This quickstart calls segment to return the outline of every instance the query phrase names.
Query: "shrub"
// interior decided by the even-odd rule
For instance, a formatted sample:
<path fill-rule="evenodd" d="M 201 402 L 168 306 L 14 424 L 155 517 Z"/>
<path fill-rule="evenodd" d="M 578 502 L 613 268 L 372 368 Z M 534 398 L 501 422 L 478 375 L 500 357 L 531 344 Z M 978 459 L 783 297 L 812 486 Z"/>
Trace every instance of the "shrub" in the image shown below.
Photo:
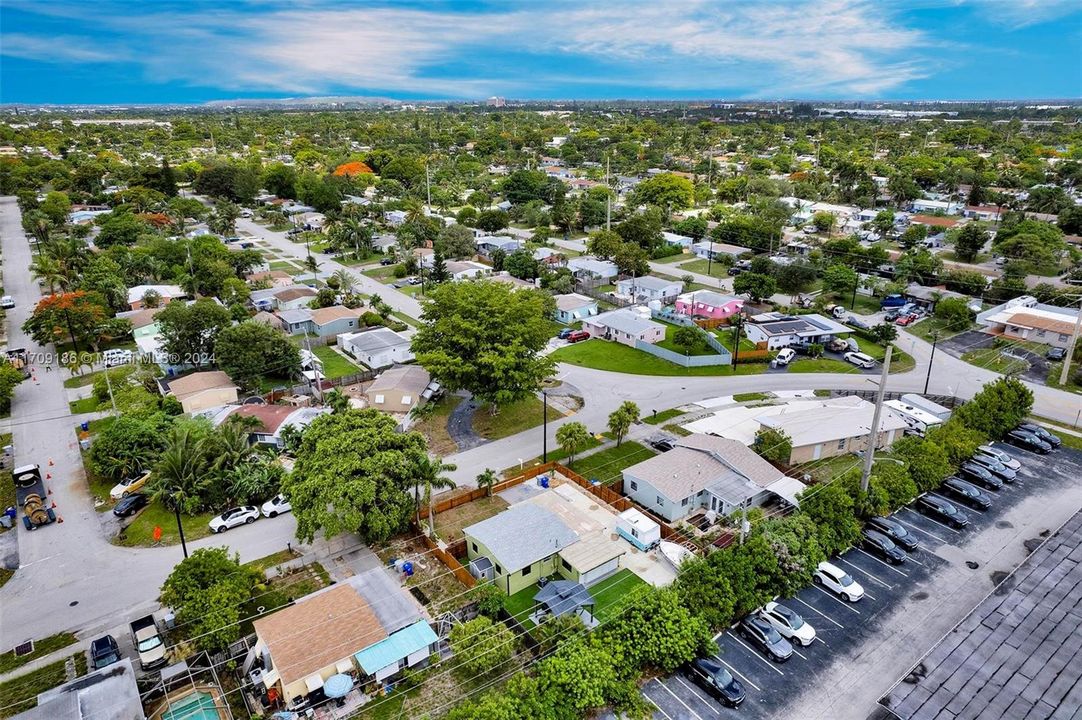
<path fill-rule="evenodd" d="M 406 277 L 408 273 L 407 269 L 405 265 L 400 263 L 393 267 L 393 276 L 398 279 Z"/>

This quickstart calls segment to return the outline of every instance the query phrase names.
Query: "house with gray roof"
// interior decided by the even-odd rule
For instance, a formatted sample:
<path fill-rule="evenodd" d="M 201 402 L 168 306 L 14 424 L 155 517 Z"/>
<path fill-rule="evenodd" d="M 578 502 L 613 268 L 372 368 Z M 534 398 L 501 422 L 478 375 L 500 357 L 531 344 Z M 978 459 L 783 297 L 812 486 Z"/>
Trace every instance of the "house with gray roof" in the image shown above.
<path fill-rule="evenodd" d="M 141 720 L 145 718 L 133 667 L 129 658 L 123 658 L 117 662 L 38 694 L 36 706 L 13 716 L 17 720 Z"/>
<path fill-rule="evenodd" d="M 806 346 L 812 344 L 826 344 L 836 337 L 850 335 L 852 329 L 822 315 L 814 314 L 791 316 L 776 312 L 769 312 L 753 316 L 745 323 L 744 330 L 747 338 L 754 343 L 766 342 L 768 351 L 793 346 Z"/>
<path fill-rule="evenodd" d="M 616 277 L 619 273 L 617 266 L 611 261 L 600 260 L 594 257 L 586 256 L 581 256 L 569 259 L 567 266 L 576 278 L 597 278 L 603 280 L 608 280 Z"/>
<path fill-rule="evenodd" d="M 650 319 L 634 309 L 618 309 L 583 319 L 582 329 L 594 337 L 621 343 L 634 348 L 638 342 L 653 344 L 665 339 L 665 326 Z"/>
<path fill-rule="evenodd" d="M 647 276 L 627 278 L 616 282 L 617 291 L 619 295 L 628 297 L 639 304 L 657 300 L 667 305 L 683 291 L 683 284 L 681 280 L 667 279 L 647 275 Z"/>
<path fill-rule="evenodd" d="M 409 338 L 386 327 L 378 327 L 358 332 L 346 333 L 337 336 L 337 344 L 347 354 L 372 369 L 388 367 L 394 364 L 410 362 L 414 359 Z"/>
<path fill-rule="evenodd" d="M 493 581 L 496 587 L 510 595 L 535 583 L 542 577 L 555 574 L 561 569 L 558 557 L 560 551 L 579 541 L 579 535 L 554 512 L 526 501 L 513 506 L 494 516 L 463 529 L 471 571 Z"/>
<path fill-rule="evenodd" d="M 762 505 L 772 499 L 796 504 L 796 495 L 805 488 L 802 483 L 786 476 L 744 444 L 727 438 L 697 434 L 679 439 L 674 449 L 623 470 L 623 488 L 625 495 L 669 522 L 679 521 L 701 509 L 721 515 L 727 515 L 744 504 L 750 507 Z"/>

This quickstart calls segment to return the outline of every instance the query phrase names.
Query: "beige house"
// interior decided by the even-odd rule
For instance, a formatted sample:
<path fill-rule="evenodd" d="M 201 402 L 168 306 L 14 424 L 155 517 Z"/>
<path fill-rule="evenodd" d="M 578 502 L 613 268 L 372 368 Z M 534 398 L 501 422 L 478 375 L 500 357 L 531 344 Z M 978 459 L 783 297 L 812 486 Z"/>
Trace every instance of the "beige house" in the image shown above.
<path fill-rule="evenodd" d="M 270 270 L 266 271 L 261 271 L 249 274 L 246 279 L 250 282 L 261 282 L 265 281 L 271 284 L 272 286 L 283 287 L 289 286 L 294 284 L 293 276 L 281 270 Z"/>
<path fill-rule="evenodd" d="M 221 371 L 203 371 L 172 378 L 163 378 L 158 380 L 159 388 L 163 396 L 171 395 L 177 399 L 186 413 L 193 413 L 216 406 L 238 402 L 238 388 L 232 381 L 227 374 Z"/>
<path fill-rule="evenodd" d="M 393 414 L 406 414 L 421 403 L 422 395 L 432 380 L 427 370 L 417 365 L 410 365 L 386 370 L 372 382 L 365 392 L 368 406 Z"/>
<path fill-rule="evenodd" d="M 595 338 L 600 338 L 634 347 L 639 343 L 654 344 L 665 338 L 665 326 L 652 320 L 631 309 L 618 309 L 582 319 L 582 329 Z"/>
<path fill-rule="evenodd" d="M 795 465 L 866 450 L 874 413 L 874 404 L 855 396 L 846 396 L 829 402 L 820 407 L 801 409 L 758 418 L 761 427 L 783 431 L 792 441 L 792 450 L 788 464 Z M 880 418 L 876 448 L 883 449 L 891 446 L 894 441 L 902 437 L 908 425 L 903 418 L 885 409 Z"/>

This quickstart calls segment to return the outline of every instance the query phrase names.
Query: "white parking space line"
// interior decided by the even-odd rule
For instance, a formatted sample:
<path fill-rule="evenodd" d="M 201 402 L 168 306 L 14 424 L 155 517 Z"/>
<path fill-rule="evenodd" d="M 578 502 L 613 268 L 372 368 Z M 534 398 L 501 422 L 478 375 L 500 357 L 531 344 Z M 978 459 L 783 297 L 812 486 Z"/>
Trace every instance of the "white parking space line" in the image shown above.
<path fill-rule="evenodd" d="M 652 706 L 656 708 L 658 712 L 668 720 L 673 720 L 662 708 L 647 695 L 645 693 L 645 687 L 644 689 L 643 696 Z"/>
<path fill-rule="evenodd" d="M 761 693 L 762 689 L 745 676 L 738 671 L 731 665 L 723 660 L 719 655 L 715 654 L 712 656 L 724 665 L 735 675 L 741 679 L 746 683 Z"/>
<path fill-rule="evenodd" d="M 861 613 L 853 607 L 851 605 L 848 601 L 843 600 L 816 584 L 814 587 L 822 593 L 840 604 L 856 614 L 860 615 Z"/>
<path fill-rule="evenodd" d="M 812 610 L 825 619 L 832 623 L 836 626 L 841 629 L 845 629 L 845 626 L 839 623 L 832 618 L 808 603 L 800 599 L 795 597 L 794 599 L 806 606 Z"/>
<path fill-rule="evenodd" d="M 780 675 L 784 676 L 784 672 L 778 668 L 768 659 L 764 657 L 758 652 L 749 646 L 733 634 L 732 639 L 748 650 L 750 653 Z"/>
<path fill-rule="evenodd" d="M 793 650 L 794 654 L 795 654 L 803 659 L 807 660 L 809 658 L 803 654 L 798 651 L 795 644 L 793 644 Z"/>
<path fill-rule="evenodd" d="M 901 519 L 901 518 L 895 515 L 894 519 L 912 530 L 922 533 L 922 534 L 935 539 L 943 543 L 949 543 L 949 540 L 929 531 L 914 525 Z"/>
<path fill-rule="evenodd" d="M 889 569 L 904 577 L 909 577 L 909 575 L 896 567 L 879 559 L 860 548 L 856 548 L 859 552 Z"/>
<path fill-rule="evenodd" d="M 959 534 L 960 530 L 951 527 L 945 524 L 939 522 L 930 517 L 925 515 L 921 515 L 924 519 L 929 521 L 936 525 L 945 529 L 955 534 Z M 914 511 L 910 510 L 916 514 L 920 514 Z"/>
<path fill-rule="evenodd" d="M 887 589 L 893 589 L 893 586 L 885 582 L 872 573 L 840 557 L 838 559 L 842 562 L 857 570 L 870 579 Z"/>
<path fill-rule="evenodd" d="M 913 554 L 909 554 L 907 560 L 907 561 L 915 564 L 921 567 L 925 567 L 924 563 L 918 560 L 916 560 Z M 918 546 L 919 549 L 923 549 Z"/>
<path fill-rule="evenodd" d="M 720 715 L 720 713 L 716 708 L 713 703 L 705 698 L 691 685 L 678 676 L 673 676 L 679 683 L 689 690 L 692 694 L 706 705 L 716 715 Z"/>
<path fill-rule="evenodd" d="M 829 647 L 829 644 L 825 643 L 825 642 L 818 634 L 815 639 L 817 641 L 825 645 L 825 646 Z"/>
<path fill-rule="evenodd" d="M 658 681 L 658 685 L 659 685 L 689 711 L 693 716 L 699 720 L 703 720 L 701 716 L 696 713 L 678 696 L 669 689 L 665 684 Z"/>

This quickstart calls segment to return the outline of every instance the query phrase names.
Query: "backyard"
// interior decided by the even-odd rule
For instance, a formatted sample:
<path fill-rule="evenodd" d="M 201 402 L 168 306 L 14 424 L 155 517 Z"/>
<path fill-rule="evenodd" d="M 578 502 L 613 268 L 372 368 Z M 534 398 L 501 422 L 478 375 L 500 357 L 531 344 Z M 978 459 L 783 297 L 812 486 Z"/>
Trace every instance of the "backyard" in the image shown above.
<path fill-rule="evenodd" d="M 149 547 L 157 545 L 172 545 L 179 544 L 180 540 L 174 513 L 159 502 L 153 501 L 144 509 L 112 540 L 114 544 L 127 547 Z M 180 515 L 185 539 L 188 542 L 210 535 L 209 521 L 214 517 L 215 513 L 202 513 L 195 515 Z M 153 536 L 155 527 L 160 527 L 162 532 L 160 541 L 156 543 Z"/>
<path fill-rule="evenodd" d="M 599 621 L 603 622 L 614 616 L 624 604 L 620 601 L 638 588 L 647 584 L 630 570 L 625 568 L 588 588 L 589 593 L 595 601 L 594 614 Z M 535 583 L 504 599 L 504 608 L 511 615 L 528 631 L 534 627 L 534 623 L 527 618 L 535 608 L 534 597 L 541 588 Z"/>
<path fill-rule="evenodd" d="M 437 534 L 440 538 L 449 543 L 461 538 L 463 529 L 497 514 L 509 506 L 505 499 L 495 496 L 480 498 L 451 509 L 438 513 L 435 518 L 435 523 Z"/>
<path fill-rule="evenodd" d="M 322 345 L 312 347 L 312 352 L 322 363 L 325 377 L 332 380 L 362 372 L 362 368 L 356 365 L 340 353 L 330 346 Z"/>
<path fill-rule="evenodd" d="M 661 322 L 665 327 L 665 339 L 656 343 L 657 346 L 682 355 L 687 354 L 692 356 L 709 355 L 716 354 L 713 348 L 709 347 L 704 340 L 701 339 L 697 347 L 692 348 L 690 352 L 675 342 L 675 334 L 682 326 L 675 325 L 670 323 Z"/>
<path fill-rule="evenodd" d="M 653 450 L 635 441 L 626 440 L 619 446 L 614 446 L 575 460 L 568 467 L 588 480 L 608 484 L 621 478 L 621 474 L 624 469 L 650 458 L 656 454 Z"/>

